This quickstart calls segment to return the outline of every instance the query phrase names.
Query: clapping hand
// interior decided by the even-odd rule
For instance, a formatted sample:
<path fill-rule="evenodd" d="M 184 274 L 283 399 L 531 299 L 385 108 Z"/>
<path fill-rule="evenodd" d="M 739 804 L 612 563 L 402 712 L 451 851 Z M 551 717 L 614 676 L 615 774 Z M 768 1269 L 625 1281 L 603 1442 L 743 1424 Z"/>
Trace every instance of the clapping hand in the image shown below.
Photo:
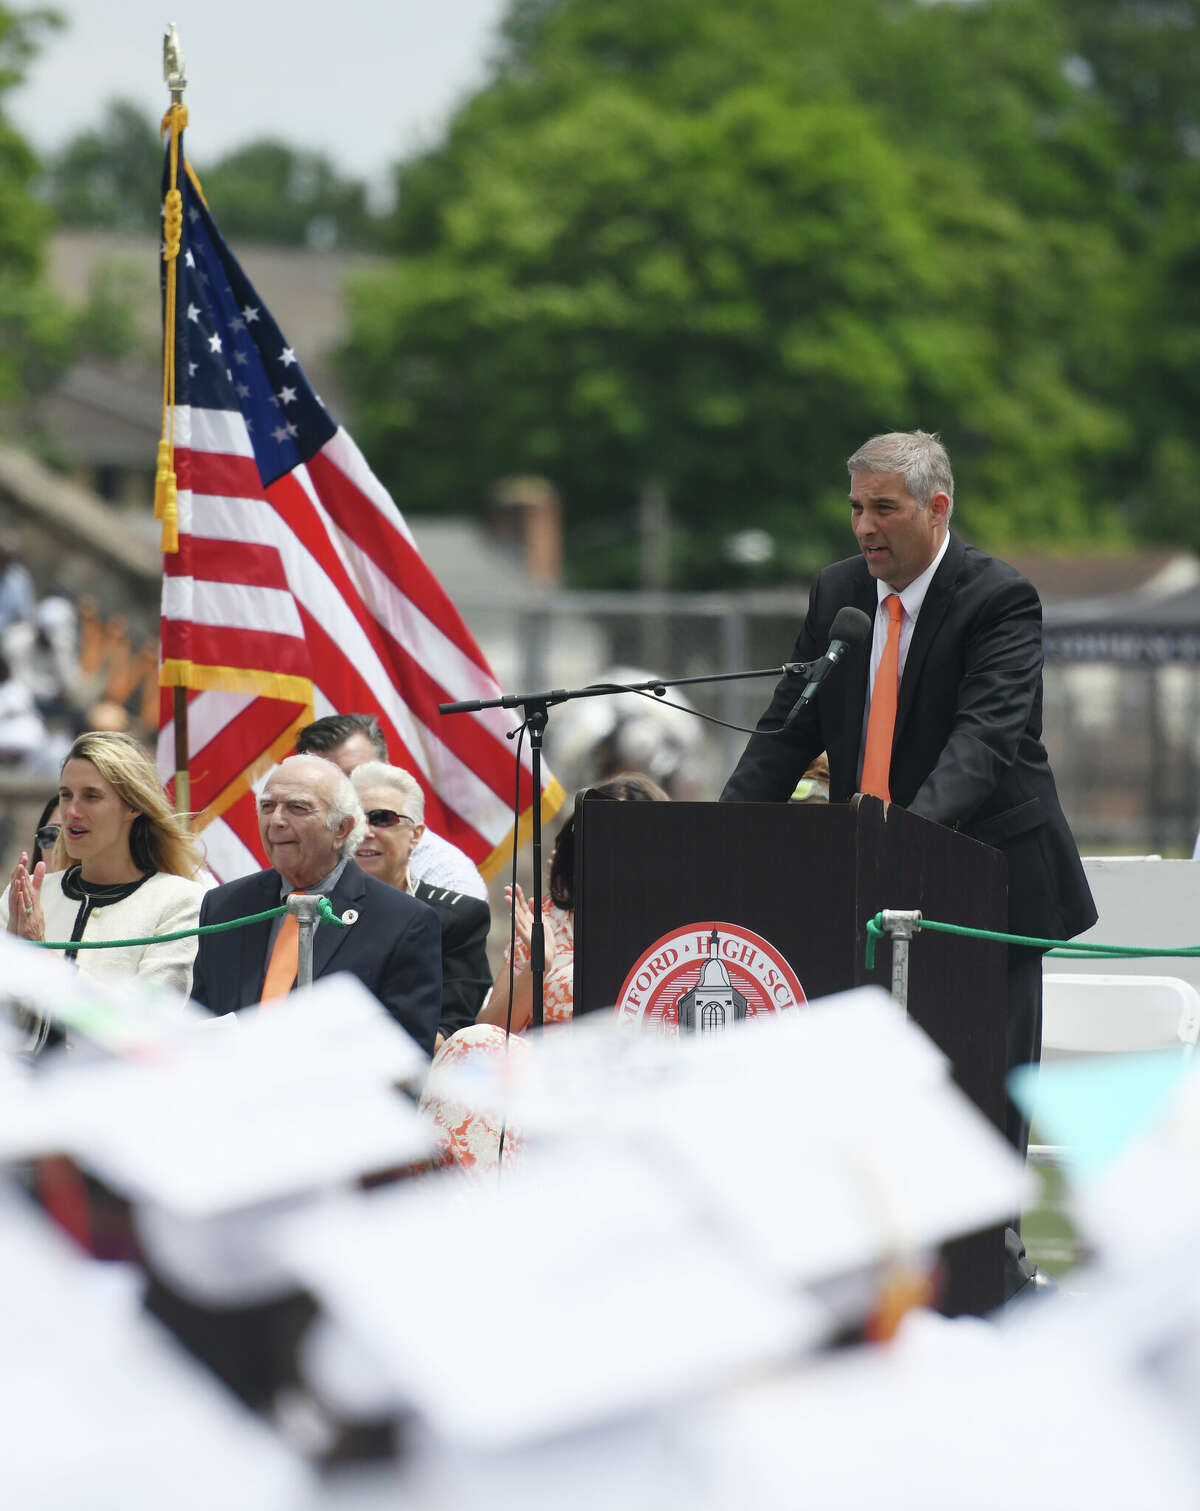
<path fill-rule="evenodd" d="M 27 852 L 23 852 L 12 874 L 9 895 L 8 932 L 28 940 L 40 942 L 45 939 L 45 927 L 41 904 L 41 892 L 46 870 L 45 863 L 40 859 L 30 873 Z"/>
<path fill-rule="evenodd" d="M 515 901 L 513 886 L 505 886 L 505 895 L 513 914 L 516 935 L 523 941 L 527 951 L 531 951 L 531 940 L 534 914 L 532 909 L 519 884 L 515 888 Z M 556 948 L 556 938 L 554 929 L 551 923 L 543 917 L 545 948 L 545 967 L 548 971 L 554 959 Z"/>

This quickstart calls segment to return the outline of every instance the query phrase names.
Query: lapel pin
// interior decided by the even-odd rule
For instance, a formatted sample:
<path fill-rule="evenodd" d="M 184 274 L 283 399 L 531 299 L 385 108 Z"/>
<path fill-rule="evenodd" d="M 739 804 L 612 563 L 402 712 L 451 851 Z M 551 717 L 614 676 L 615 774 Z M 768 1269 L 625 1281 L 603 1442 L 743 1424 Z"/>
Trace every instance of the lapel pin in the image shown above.
<path fill-rule="evenodd" d="M 359 915 L 357 910 L 351 908 L 344 911 L 341 917 L 342 924 L 351 925 L 357 922 Z"/>

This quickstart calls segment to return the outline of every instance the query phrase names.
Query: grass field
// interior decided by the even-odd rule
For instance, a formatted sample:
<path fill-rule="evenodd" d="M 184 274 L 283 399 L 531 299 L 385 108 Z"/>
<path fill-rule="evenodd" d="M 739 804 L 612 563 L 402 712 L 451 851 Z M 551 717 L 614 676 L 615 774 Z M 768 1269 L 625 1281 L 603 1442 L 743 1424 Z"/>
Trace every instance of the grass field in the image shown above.
<path fill-rule="evenodd" d="M 1022 1233 L 1028 1257 L 1055 1280 L 1062 1282 L 1086 1256 L 1086 1250 L 1065 1208 L 1066 1183 L 1061 1171 L 1053 1167 L 1036 1167 L 1035 1172 L 1041 1184 L 1040 1196 L 1035 1205 L 1026 1209 L 1022 1216 Z"/>

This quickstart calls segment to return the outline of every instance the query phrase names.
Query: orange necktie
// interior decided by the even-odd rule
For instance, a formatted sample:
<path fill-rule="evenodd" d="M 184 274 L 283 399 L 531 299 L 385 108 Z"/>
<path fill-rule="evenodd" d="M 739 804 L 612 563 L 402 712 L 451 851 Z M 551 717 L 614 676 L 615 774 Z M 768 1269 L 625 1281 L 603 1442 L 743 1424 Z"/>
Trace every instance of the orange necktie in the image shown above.
<path fill-rule="evenodd" d="M 298 969 L 298 916 L 290 911 L 283 918 L 281 927 L 275 941 L 267 968 L 260 1000 L 263 1004 L 288 994 L 295 980 Z"/>
<path fill-rule="evenodd" d="M 890 594 L 883 600 L 889 616 L 887 638 L 877 672 L 870 706 L 861 785 L 861 791 L 890 801 L 889 778 L 898 699 L 898 668 L 902 605 L 898 595 Z"/>

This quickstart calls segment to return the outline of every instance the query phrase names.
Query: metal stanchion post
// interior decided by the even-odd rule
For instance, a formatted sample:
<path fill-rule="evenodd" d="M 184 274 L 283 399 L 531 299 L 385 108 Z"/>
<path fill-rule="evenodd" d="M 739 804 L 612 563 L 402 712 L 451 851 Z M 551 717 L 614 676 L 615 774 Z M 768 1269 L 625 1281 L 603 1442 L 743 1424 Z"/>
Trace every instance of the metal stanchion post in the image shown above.
<path fill-rule="evenodd" d="M 298 988 L 311 985 L 313 977 L 313 947 L 315 930 L 319 919 L 320 894 L 295 893 L 288 896 L 286 904 L 289 913 L 295 914 L 298 919 L 298 956 L 296 984 Z"/>
<path fill-rule="evenodd" d="M 892 957 L 892 976 L 891 991 L 895 1000 L 907 1013 L 909 978 L 909 947 L 911 939 L 918 931 L 922 918 L 921 911 L 883 910 L 881 914 L 881 927 L 890 936 Z"/>

